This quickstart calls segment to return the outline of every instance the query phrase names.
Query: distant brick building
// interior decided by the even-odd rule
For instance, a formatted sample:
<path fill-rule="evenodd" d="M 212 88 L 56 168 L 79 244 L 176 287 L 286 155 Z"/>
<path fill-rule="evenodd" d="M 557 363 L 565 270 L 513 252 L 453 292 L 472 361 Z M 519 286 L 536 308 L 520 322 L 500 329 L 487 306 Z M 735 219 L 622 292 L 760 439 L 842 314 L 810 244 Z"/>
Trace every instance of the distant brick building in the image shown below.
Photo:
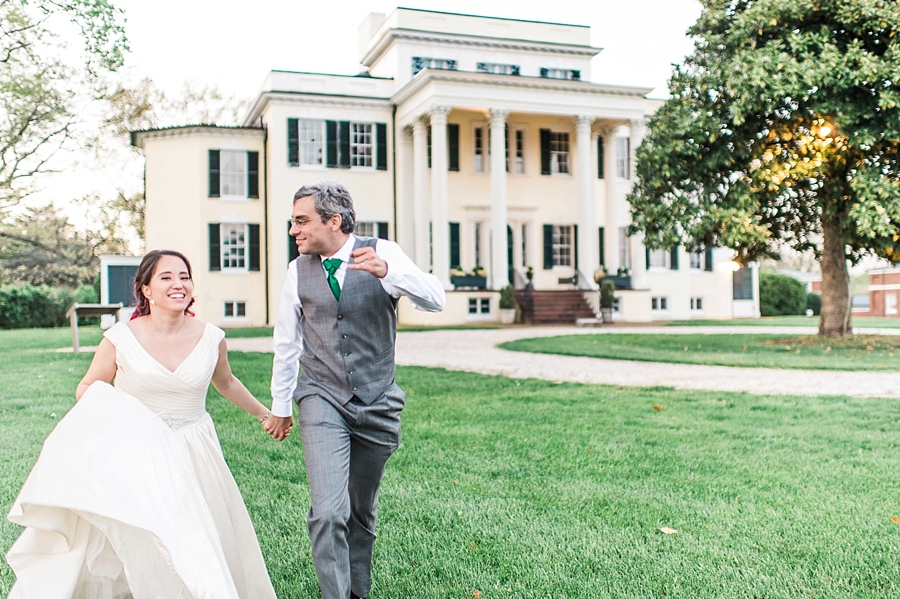
<path fill-rule="evenodd" d="M 893 267 L 872 270 L 868 272 L 869 280 L 868 284 L 869 294 L 869 311 L 865 313 L 854 313 L 858 316 L 875 316 L 898 317 L 898 296 L 900 296 L 900 268 Z"/>

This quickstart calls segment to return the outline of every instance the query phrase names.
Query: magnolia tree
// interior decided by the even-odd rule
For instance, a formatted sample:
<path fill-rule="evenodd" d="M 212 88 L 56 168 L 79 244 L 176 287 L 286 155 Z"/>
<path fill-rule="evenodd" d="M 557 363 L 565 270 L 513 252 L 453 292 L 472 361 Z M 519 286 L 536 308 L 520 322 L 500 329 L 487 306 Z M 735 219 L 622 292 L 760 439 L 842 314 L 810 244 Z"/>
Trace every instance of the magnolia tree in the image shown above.
<path fill-rule="evenodd" d="M 815 252 L 822 271 L 822 307 L 818 331 L 822 335 L 843 335 L 852 332 L 848 266 L 871 254 L 898 263 L 900 256 L 900 2 L 889 0 L 702 0 L 702 16 L 688 32 L 695 40 L 694 52 L 675 71 L 669 85 L 671 97 L 650 121 L 648 134 L 637 152 L 637 182 L 630 196 L 634 231 L 643 231 L 648 248 L 665 248 L 681 243 L 692 249 L 717 246 L 735 249 L 738 261 L 744 263 L 767 257 L 777 258 L 780 246 Z"/>

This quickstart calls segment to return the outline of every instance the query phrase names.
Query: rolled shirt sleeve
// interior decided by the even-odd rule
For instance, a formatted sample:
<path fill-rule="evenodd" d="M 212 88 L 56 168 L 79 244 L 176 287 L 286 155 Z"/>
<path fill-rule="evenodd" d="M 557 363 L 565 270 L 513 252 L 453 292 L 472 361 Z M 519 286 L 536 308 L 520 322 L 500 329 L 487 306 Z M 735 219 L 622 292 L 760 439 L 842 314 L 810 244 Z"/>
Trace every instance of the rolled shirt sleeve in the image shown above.
<path fill-rule="evenodd" d="M 388 264 L 388 273 L 381 281 L 382 287 L 393 297 L 407 296 L 415 309 L 431 312 L 438 312 L 444 309 L 446 301 L 446 295 L 442 285 L 434 275 L 424 272 L 405 254 L 397 243 L 387 240 L 379 239 L 376 245 L 376 254 Z"/>
<path fill-rule="evenodd" d="M 273 335 L 274 339 L 274 351 L 273 372 L 271 384 L 271 393 L 273 400 L 271 411 L 273 415 L 280 417 L 292 416 L 293 411 L 292 400 L 299 373 L 299 360 L 303 350 L 303 342 L 299 330 L 299 323 L 301 316 L 301 304 L 297 290 L 297 272 L 294 262 L 290 262 L 281 298 Z"/>

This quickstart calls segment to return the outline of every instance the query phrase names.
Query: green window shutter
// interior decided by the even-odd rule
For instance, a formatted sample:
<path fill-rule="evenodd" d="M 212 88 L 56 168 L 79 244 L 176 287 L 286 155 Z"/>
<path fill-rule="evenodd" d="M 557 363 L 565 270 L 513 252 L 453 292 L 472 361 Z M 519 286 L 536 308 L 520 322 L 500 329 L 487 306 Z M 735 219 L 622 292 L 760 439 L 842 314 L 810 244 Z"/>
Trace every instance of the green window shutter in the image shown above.
<path fill-rule="evenodd" d="M 670 270 L 679 270 L 679 246 L 675 244 L 670 250 Z"/>
<path fill-rule="evenodd" d="M 287 222 L 288 238 L 288 262 L 291 262 L 299 256 L 299 253 L 294 237 L 290 235 L 291 223 L 290 221 Z"/>
<path fill-rule="evenodd" d="M 432 168 L 432 128 L 429 124 L 426 129 L 427 133 L 426 134 L 427 158 L 427 162 L 428 168 Z"/>
<path fill-rule="evenodd" d="M 288 161 L 290 166 L 299 166 L 299 142 L 298 119 L 294 118 L 287 118 L 287 129 L 288 133 L 287 137 L 288 145 Z"/>
<path fill-rule="evenodd" d="M 350 135 L 351 129 L 349 121 L 341 121 L 338 123 L 339 157 L 339 168 L 350 168 Z"/>
<path fill-rule="evenodd" d="M 255 199 L 259 199 L 259 152 L 255 151 L 250 151 L 247 153 L 248 161 L 247 182 L 248 198 Z"/>
<path fill-rule="evenodd" d="M 249 271 L 260 271 L 260 266 L 261 262 L 260 257 L 260 224 L 248 224 L 249 234 Z"/>
<path fill-rule="evenodd" d="M 598 136 L 598 179 L 605 179 L 604 167 L 605 159 L 605 155 L 604 136 Z"/>
<path fill-rule="evenodd" d="M 645 247 L 645 253 L 646 267 L 649 271 L 650 267 L 651 260 L 650 253 L 650 249 Z"/>
<path fill-rule="evenodd" d="M 460 248 L 460 223 L 456 222 L 449 222 L 450 244 L 450 262 L 451 268 L 456 268 L 461 265 Z"/>
<path fill-rule="evenodd" d="M 381 239 L 389 239 L 389 231 L 387 222 L 377 222 L 377 237 Z"/>
<path fill-rule="evenodd" d="M 705 254 L 704 266 L 704 270 L 708 272 L 713 272 L 713 248 L 705 248 L 704 254 Z"/>
<path fill-rule="evenodd" d="M 387 169 L 388 158 L 387 151 L 387 128 L 386 123 L 375 123 L 376 137 L 376 169 L 379 170 L 386 171 Z"/>
<path fill-rule="evenodd" d="M 509 170 L 509 128 L 508 124 L 504 124 L 504 132 L 505 164 L 505 169 L 508 174 Z"/>
<path fill-rule="evenodd" d="M 338 122 L 326 120 L 326 167 L 331 168 L 336 168 L 339 166 L 338 137 Z"/>
<path fill-rule="evenodd" d="M 573 252 L 574 260 L 573 264 L 575 269 L 578 270 L 579 266 L 578 241 L 578 224 L 573 225 Z"/>
<path fill-rule="evenodd" d="M 551 152 L 550 148 L 551 142 L 550 143 L 551 133 L 549 129 L 540 129 L 540 143 L 541 165 L 541 175 L 551 175 Z"/>
<path fill-rule="evenodd" d="M 208 153 L 209 158 L 208 163 L 209 197 L 220 197 L 220 151 L 211 149 Z"/>
<path fill-rule="evenodd" d="M 459 135 L 460 131 L 459 124 L 450 123 L 448 126 L 449 171 L 457 172 L 460 170 L 459 153 Z"/>
<path fill-rule="evenodd" d="M 221 271 L 221 257 L 220 234 L 220 223 L 209 223 L 208 227 L 209 245 L 209 271 Z"/>
<path fill-rule="evenodd" d="M 553 268 L 553 225 L 544 224 L 543 227 L 543 246 L 544 250 L 543 257 L 543 267 L 545 270 L 549 270 Z"/>
<path fill-rule="evenodd" d="M 601 266 L 605 265 L 605 246 L 604 242 L 605 236 L 605 227 L 598 227 L 599 248 L 598 259 Z"/>

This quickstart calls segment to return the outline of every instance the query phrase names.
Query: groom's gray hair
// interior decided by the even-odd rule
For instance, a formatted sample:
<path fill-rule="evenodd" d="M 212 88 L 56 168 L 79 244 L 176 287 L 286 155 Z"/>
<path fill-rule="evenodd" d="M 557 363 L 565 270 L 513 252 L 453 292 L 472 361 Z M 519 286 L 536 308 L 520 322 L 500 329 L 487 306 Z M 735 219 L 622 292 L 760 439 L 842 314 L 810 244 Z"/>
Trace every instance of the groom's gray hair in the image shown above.
<path fill-rule="evenodd" d="M 321 217 L 323 223 L 327 222 L 333 215 L 338 214 L 342 217 L 341 231 L 345 233 L 352 233 L 355 228 L 356 219 L 351 196 L 345 187 L 333 181 L 325 181 L 314 184 L 302 186 L 294 195 L 293 202 L 301 198 L 311 196 L 314 200 L 314 208 Z"/>

